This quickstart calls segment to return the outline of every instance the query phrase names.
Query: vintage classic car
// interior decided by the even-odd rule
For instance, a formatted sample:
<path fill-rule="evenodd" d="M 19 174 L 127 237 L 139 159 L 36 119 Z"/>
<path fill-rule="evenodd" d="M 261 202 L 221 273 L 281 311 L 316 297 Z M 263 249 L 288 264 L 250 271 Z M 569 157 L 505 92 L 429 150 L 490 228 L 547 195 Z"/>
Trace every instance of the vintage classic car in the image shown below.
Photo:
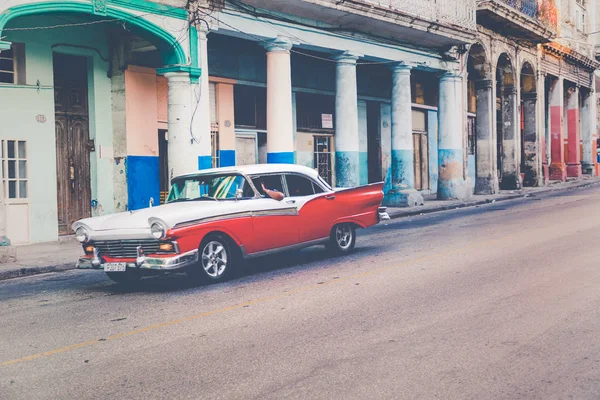
<path fill-rule="evenodd" d="M 332 188 L 311 168 L 287 164 L 261 164 L 210 169 L 173 178 L 165 204 L 144 209 L 82 219 L 71 225 L 77 240 L 82 243 L 85 255 L 79 259 L 77 267 L 102 270 L 115 282 L 133 282 L 143 275 L 179 271 L 184 271 L 189 275 L 209 281 L 220 281 L 229 277 L 243 259 L 267 255 L 275 252 L 300 248 L 321 244 L 338 253 L 349 252 L 355 247 L 355 228 L 366 228 L 389 218 L 385 207 L 381 207 L 383 182 L 352 188 Z"/>

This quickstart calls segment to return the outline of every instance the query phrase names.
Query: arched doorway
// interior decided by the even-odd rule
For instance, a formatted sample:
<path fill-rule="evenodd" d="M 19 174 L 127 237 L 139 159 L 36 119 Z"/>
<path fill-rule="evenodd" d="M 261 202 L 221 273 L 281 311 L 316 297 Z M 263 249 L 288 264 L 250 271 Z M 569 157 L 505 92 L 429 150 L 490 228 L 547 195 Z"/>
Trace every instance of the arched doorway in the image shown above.
<path fill-rule="evenodd" d="M 474 44 L 470 50 L 467 62 L 468 84 L 468 154 L 475 157 L 475 194 L 493 194 L 498 192 L 498 184 L 496 164 L 496 154 L 494 147 L 493 112 L 494 108 L 493 99 L 493 83 L 490 64 L 484 48 L 481 44 Z"/>
<path fill-rule="evenodd" d="M 500 189 L 521 189 L 520 160 L 519 120 L 517 113 L 517 88 L 515 85 L 515 72 L 511 61 L 507 54 L 503 53 L 499 58 L 496 65 L 496 104 L 497 164 Z"/>
<path fill-rule="evenodd" d="M 521 162 L 520 167 L 524 174 L 523 183 L 524 186 L 538 186 L 540 177 L 539 168 L 538 142 L 536 124 L 536 118 L 537 96 L 535 71 L 529 62 L 525 62 L 521 69 L 520 78 L 521 100 L 520 126 L 521 142 Z"/>

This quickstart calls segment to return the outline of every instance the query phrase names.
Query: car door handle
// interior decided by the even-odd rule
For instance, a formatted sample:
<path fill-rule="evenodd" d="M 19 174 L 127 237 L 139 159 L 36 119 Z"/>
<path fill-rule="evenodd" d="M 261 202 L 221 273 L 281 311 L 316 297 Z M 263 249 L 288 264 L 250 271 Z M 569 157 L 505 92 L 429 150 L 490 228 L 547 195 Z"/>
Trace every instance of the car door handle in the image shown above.
<path fill-rule="evenodd" d="M 295 204 L 296 202 L 296 200 L 287 200 L 286 203 L 291 204 Z"/>
<path fill-rule="evenodd" d="M 325 196 L 325 199 L 330 200 L 334 200 L 335 198 L 335 196 L 333 195 L 332 195 Z"/>

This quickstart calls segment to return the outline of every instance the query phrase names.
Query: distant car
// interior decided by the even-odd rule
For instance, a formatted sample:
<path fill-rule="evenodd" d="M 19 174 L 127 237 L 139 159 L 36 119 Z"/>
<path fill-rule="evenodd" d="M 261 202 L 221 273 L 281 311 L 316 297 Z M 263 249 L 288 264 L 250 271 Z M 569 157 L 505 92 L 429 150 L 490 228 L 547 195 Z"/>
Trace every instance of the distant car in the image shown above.
<path fill-rule="evenodd" d="M 354 248 L 356 239 L 355 228 L 366 228 L 389 218 L 385 207 L 381 207 L 383 182 L 352 188 L 332 188 L 311 168 L 289 164 L 261 164 L 255 165 L 210 169 L 174 178 L 165 204 L 140 210 L 82 219 L 71 225 L 77 240 L 82 243 L 85 255 L 79 259 L 77 267 L 102 270 L 115 282 L 132 282 L 147 274 L 157 274 L 175 271 L 185 271 L 191 276 L 209 281 L 220 281 L 230 277 L 242 259 L 268 255 L 276 252 L 323 244 L 337 253 L 346 253 Z M 282 200 L 278 201 L 268 196 L 277 192 Z"/>

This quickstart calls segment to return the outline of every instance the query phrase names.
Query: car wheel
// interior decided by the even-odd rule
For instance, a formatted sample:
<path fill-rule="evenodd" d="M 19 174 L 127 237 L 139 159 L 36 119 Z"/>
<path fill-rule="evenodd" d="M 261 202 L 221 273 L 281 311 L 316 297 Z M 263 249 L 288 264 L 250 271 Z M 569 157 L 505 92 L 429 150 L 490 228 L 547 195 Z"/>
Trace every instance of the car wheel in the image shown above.
<path fill-rule="evenodd" d="M 138 270 L 132 270 L 128 269 L 128 270 L 121 272 L 105 272 L 106 274 L 113 282 L 121 284 L 133 284 L 139 281 L 142 277 Z"/>
<path fill-rule="evenodd" d="M 233 250 L 233 246 L 227 238 L 217 234 L 209 234 L 202 242 L 199 248 L 199 260 L 198 264 L 188 271 L 194 276 L 205 282 L 217 282 L 224 281 L 230 278 L 233 274 L 236 257 Z"/>
<path fill-rule="evenodd" d="M 334 226 L 330 235 L 330 239 L 327 244 L 327 248 L 337 253 L 347 253 L 353 250 L 355 246 L 356 240 L 356 232 L 354 224 L 350 223 L 341 223 Z"/>

